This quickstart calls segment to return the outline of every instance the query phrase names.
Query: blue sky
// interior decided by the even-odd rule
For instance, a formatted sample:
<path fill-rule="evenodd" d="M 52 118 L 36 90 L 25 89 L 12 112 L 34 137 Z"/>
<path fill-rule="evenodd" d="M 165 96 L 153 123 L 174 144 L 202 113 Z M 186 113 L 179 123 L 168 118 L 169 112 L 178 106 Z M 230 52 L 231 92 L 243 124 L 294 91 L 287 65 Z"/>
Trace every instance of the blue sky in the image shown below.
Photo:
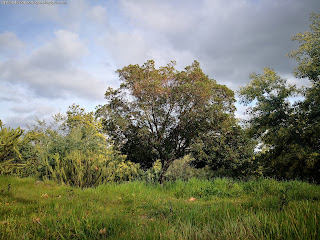
<path fill-rule="evenodd" d="M 262 73 L 264 66 L 274 68 L 281 76 L 287 78 L 290 83 L 305 84 L 302 80 L 293 78 L 291 73 L 296 63 L 285 55 L 299 45 L 290 40 L 296 33 L 307 30 L 309 22 L 309 14 L 320 9 L 320 1 L 316 0 L 163 0 L 66 0 L 67 4 L 4 4 L 0 2 L 0 119 L 8 126 L 15 127 L 33 123 L 35 116 L 49 120 L 54 113 L 66 111 L 67 107 L 75 103 L 91 111 L 98 105 L 105 103 L 104 93 L 108 87 L 117 87 L 119 82 L 115 71 L 129 64 L 141 64 L 153 58 L 158 66 L 165 65 L 172 60 L 176 60 L 179 71 L 191 64 L 194 60 L 198 60 L 204 72 L 219 83 L 225 84 L 235 91 L 248 82 L 250 73 L 255 72 Z M 237 116 L 243 117 L 244 107 L 237 104 L 238 109 Z"/>

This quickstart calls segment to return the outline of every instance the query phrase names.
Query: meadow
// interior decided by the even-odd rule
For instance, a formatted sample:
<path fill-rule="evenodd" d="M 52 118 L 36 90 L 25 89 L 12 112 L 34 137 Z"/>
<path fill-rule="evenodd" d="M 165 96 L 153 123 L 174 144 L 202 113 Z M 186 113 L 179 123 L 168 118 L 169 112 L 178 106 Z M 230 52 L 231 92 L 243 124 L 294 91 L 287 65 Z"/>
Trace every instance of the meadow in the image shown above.
<path fill-rule="evenodd" d="M 247 181 L 235 181 L 224 178 L 217 178 L 210 180 L 191 179 L 187 181 L 166 182 L 162 185 L 136 181 L 100 185 L 94 188 L 83 189 L 59 185 L 51 181 L 38 181 L 32 178 L 21 178 L 0 176 L 0 239 L 320 239 L 320 186 L 298 181 L 279 181 L 264 178 Z"/>

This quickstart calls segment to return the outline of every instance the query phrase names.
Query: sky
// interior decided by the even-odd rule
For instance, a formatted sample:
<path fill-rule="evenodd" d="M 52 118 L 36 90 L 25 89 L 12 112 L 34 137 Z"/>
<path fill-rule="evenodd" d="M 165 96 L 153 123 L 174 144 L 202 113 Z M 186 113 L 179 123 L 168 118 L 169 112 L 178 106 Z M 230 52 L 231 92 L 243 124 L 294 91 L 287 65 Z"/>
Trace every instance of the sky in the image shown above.
<path fill-rule="evenodd" d="M 318 13 L 320 8 L 320 0 L 104 0 L 61 0 L 62 4 L 52 1 L 35 1 L 31 4 L 24 0 L 18 4 L 12 4 L 18 1 L 0 1 L 0 118 L 6 126 L 23 128 L 34 123 L 35 117 L 49 121 L 56 112 L 66 112 L 67 108 L 74 103 L 79 105 L 89 111 L 94 111 L 96 106 L 105 103 L 104 94 L 108 87 L 117 88 L 120 83 L 115 71 L 131 64 L 141 64 L 151 59 L 155 60 L 156 66 L 164 66 L 174 59 L 177 63 L 176 69 L 182 70 L 197 60 L 205 74 L 235 91 L 249 82 L 250 72 L 262 73 L 264 67 L 271 67 L 291 84 L 305 85 L 305 81 L 292 77 L 292 70 L 298 64 L 285 55 L 299 46 L 297 42 L 290 41 L 293 35 L 308 30 L 310 12 Z M 243 118 L 245 107 L 237 103 L 236 117 Z"/>

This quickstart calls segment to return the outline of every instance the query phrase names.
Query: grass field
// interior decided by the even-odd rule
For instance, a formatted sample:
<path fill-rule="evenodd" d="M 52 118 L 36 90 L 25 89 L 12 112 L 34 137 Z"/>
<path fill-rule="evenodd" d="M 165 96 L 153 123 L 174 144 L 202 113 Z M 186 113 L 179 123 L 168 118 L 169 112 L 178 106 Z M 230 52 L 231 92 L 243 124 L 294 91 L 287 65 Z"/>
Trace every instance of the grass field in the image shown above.
<path fill-rule="evenodd" d="M 186 182 L 178 181 L 174 183 L 168 182 L 164 186 L 148 184 L 140 181 L 117 184 L 102 185 L 91 189 L 81 189 L 58 185 L 52 182 L 40 182 L 30 178 L 24 179 L 0 176 L 0 239 L 320 239 L 320 186 L 310 184 L 297 181 L 281 182 L 270 179 L 263 179 L 245 182 L 234 182 L 230 180 L 218 178 L 211 181 L 193 179 Z M 192 196 L 196 201 L 189 201 Z"/>

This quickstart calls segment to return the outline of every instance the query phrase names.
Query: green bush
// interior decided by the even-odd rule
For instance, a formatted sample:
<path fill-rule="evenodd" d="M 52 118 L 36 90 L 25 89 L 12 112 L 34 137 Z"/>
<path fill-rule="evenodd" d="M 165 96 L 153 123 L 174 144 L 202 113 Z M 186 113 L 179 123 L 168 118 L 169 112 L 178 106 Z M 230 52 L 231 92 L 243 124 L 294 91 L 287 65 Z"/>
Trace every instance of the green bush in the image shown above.
<path fill-rule="evenodd" d="M 78 150 L 73 150 L 66 154 L 66 157 L 62 158 L 57 154 L 53 155 L 54 163 L 53 167 L 46 158 L 44 160 L 44 164 L 46 168 L 46 176 L 44 177 L 50 178 L 62 184 L 73 186 L 77 186 L 82 188 L 94 186 L 107 182 L 115 182 L 128 181 L 137 177 L 139 170 L 139 165 L 131 163 L 130 161 L 125 161 L 125 156 L 118 153 L 111 148 L 109 148 L 105 154 L 97 154 L 91 151 L 86 151 L 82 152 Z"/>
<path fill-rule="evenodd" d="M 197 169 L 191 166 L 190 163 L 194 160 L 190 155 L 186 155 L 186 156 L 180 159 L 175 160 L 172 164 L 168 169 L 165 175 L 166 180 L 173 181 L 175 181 L 179 179 L 185 181 L 192 178 L 196 177 L 197 178 L 208 178 L 209 176 L 209 170 L 206 168 L 201 169 Z"/>
<path fill-rule="evenodd" d="M 23 129 L 22 131 L 19 127 L 17 129 L 5 128 L 1 123 L 0 130 L 0 174 L 14 174 L 16 173 L 25 166 L 25 164 L 21 162 L 21 155 L 19 151 L 19 145 L 21 145 L 22 141 L 21 137 L 23 133 Z"/>
<path fill-rule="evenodd" d="M 145 171 L 141 171 L 140 174 L 140 179 L 145 181 L 149 183 L 157 183 L 159 179 L 162 166 L 160 160 L 156 160 L 153 164 L 153 166 Z"/>

